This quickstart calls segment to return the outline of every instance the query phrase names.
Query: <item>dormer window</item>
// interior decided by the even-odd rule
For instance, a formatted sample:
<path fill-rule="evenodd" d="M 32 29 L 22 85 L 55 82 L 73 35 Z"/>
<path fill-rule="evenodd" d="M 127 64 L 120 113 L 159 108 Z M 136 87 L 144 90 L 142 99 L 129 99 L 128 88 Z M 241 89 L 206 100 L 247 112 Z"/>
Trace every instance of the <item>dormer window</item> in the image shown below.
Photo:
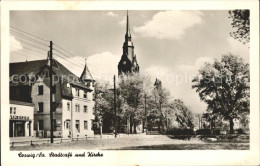
<path fill-rule="evenodd" d="M 49 77 L 49 72 L 48 71 L 44 71 L 43 74 L 44 77 L 47 78 Z"/>

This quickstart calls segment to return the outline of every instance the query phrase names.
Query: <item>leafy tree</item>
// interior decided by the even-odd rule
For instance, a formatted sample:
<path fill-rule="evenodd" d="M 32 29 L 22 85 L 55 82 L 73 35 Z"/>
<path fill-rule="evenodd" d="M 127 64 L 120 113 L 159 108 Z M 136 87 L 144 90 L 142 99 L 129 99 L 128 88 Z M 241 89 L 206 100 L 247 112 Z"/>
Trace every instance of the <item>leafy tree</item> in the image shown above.
<path fill-rule="evenodd" d="M 235 31 L 230 33 L 230 34 L 234 39 L 238 39 L 240 42 L 244 43 L 244 44 L 249 42 L 250 40 L 250 11 L 248 10 L 232 10 L 230 11 L 229 12 L 230 18 L 232 19 L 232 23 L 230 24 L 233 26 L 231 27 L 236 29 Z"/>
<path fill-rule="evenodd" d="M 213 64 L 207 63 L 199 70 L 199 74 L 192 81 L 193 83 L 192 88 L 196 89 L 196 91 L 199 95 L 201 100 L 208 104 L 208 108 L 207 110 L 212 112 L 212 113 L 222 117 L 227 120 L 229 120 L 230 126 L 230 133 L 233 133 L 233 128 L 234 124 L 233 119 L 236 118 L 240 118 L 241 113 L 249 113 L 249 64 L 245 63 L 243 59 L 237 56 L 231 54 L 223 55 L 220 61 L 216 59 Z"/>
<path fill-rule="evenodd" d="M 175 112 L 176 121 L 179 123 L 182 128 L 187 128 L 192 129 L 194 128 L 194 124 L 193 120 L 194 120 L 192 112 L 188 110 L 188 108 L 184 105 L 183 101 L 179 99 L 175 99 L 173 103 L 174 104 Z"/>
<path fill-rule="evenodd" d="M 127 119 L 128 128 L 130 128 L 130 133 L 136 133 L 136 126 L 141 123 L 144 119 L 145 118 L 144 111 L 144 97 L 147 92 L 148 94 L 149 82 L 149 78 L 140 74 L 136 73 L 137 74 L 128 75 L 124 75 L 119 78 L 119 87 L 120 95 L 126 104 L 124 105 L 126 106 L 124 110 L 125 115 Z M 134 131 L 132 131 L 132 127 L 134 127 Z"/>

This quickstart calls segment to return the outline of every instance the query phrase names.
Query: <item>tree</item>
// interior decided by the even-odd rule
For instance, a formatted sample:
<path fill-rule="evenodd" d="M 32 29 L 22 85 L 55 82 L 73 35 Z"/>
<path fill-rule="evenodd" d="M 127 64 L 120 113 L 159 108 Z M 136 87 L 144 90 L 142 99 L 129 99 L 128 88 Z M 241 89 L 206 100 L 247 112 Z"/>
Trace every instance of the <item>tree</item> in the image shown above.
<path fill-rule="evenodd" d="M 120 95 L 126 104 L 125 105 L 124 113 L 127 119 L 128 128 L 130 128 L 130 133 L 136 133 L 136 126 L 141 123 L 144 119 L 144 97 L 148 90 L 149 86 L 149 78 L 143 75 L 137 73 L 135 74 L 127 75 L 123 75 L 120 77 L 119 86 Z M 134 127 L 134 131 L 132 131 L 132 127 Z"/>
<path fill-rule="evenodd" d="M 233 26 L 231 27 L 236 29 L 235 31 L 230 33 L 230 34 L 234 39 L 238 39 L 240 42 L 244 43 L 244 44 L 249 42 L 250 40 L 250 11 L 248 10 L 232 10 L 230 11 L 229 12 L 230 18 L 232 19 L 232 23 L 230 24 Z"/>
<path fill-rule="evenodd" d="M 249 113 L 249 64 L 245 63 L 243 59 L 237 56 L 231 54 L 227 54 L 222 56 L 221 60 L 214 60 L 213 64 L 207 63 L 199 70 L 199 74 L 192 81 L 193 83 L 192 88 L 196 89 L 196 91 L 199 95 L 201 100 L 208 104 L 208 108 L 207 110 L 213 112 L 211 113 L 222 117 L 227 120 L 229 120 L 230 128 L 230 133 L 233 133 L 233 128 L 234 124 L 233 119 L 235 118 L 239 119 L 242 113 Z"/>
<path fill-rule="evenodd" d="M 95 106 L 94 113 L 96 121 L 99 123 L 99 127 L 103 122 L 105 123 L 104 127 L 106 127 L 104 131 L 109 132 L 111 126 L 112 121 L 110 120 L 113 119 L 114 113 L 113 97 L 113 93 L 110 89 L 110 86 L 108 82 L 104 82 L 98 81 L 95 85 Z"/>
<path fill-rule="evenodd" d="M 192 112 L 184 105 L 183 101 L 179 99 L 175 99 L 173 103 L 174 104 L 176 120 L 180 125 L 183 128 L 187 128 L 192 129 L 194 128 L 194 124 L 193 120 L 194 120 Z"/>

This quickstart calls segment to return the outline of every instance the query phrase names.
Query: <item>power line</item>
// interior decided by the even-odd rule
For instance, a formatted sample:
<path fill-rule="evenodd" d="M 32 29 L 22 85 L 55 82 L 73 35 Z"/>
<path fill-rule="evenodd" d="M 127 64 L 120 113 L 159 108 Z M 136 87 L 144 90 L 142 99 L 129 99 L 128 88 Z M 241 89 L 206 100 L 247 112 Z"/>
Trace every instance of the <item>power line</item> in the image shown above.
<path fill-rule="evenodd" d="M 29 40 L 38 44 L 39 44 L 49 47 L 48 45 L 43 43 L 39 41 L 29 37 L 23 34 L 21 34 L 17 32 L 10 29 L 11 34 L 16 35 L 14 36 L 22 38 L 28 40 Z"/>
<path fill-rule="evenodd" d="M 39 54 L 44 55 L 44 54 L 37 51 L 24 46 L 22 46 L 22 48 L 35 52 Z M 18 46 L 17 44 L 13 43 L 14 45 Z M 21 46 L 19 46 L 19 47 L 20 47 Z M 46 55 L 45 54 L 45 56 L 46 56 Z"/>
<path fill-rule="evenodd" d="M 10 27 L 19 31 L 27 34 L 39 39 L 44 41 L 49 42 L 49 41 L 40 37 L 36 36 L 24 31 L 12 26 L 10 26 Z"/>
<path fill-rule="evenodd" d="M 40 47 L 36 45 L 34 45 L 28 42 L 24 41 L 21 41 L 24 43 L 32 47 L 34 47 L 44 51 L 49 51 L 47 49 Z"/>
<path fill-rule="evenodd" d="M 69 58 L 73 58 L 71 57 L 69 57 L 64 54 L 56 49 L 53 49 L 58 52 L 60 53 L 58 54 L 58 53 L 54 54 L 60 57 L 68 62 L 73 64 L 77 67 L 79 67 L 78 64 L 75 63 L 68 60 L 64 58 L 60 55 L 58 55 L 61 54 Z M 104 74 L 98 73 L 99 75 L 103 75 Z M 93 73 L 94 73 L 94 72 L 93 71 Z"/>
<path fill-rule="evenodd" d="M 67 53 L 68 54 L 72 56 L 70 56 L 66 55 L 65 56 L 69 58 L 76 57 L 76 56 L 62 48 L 60 48 L 62 47 L 54 43 L 54 45 L 55 45 L 60 49 Z M 88 63 L 89 66 L 93 66 L 91 67 L 94 68 L 98 70 L 101 70 L 95 66 Z M 57 50 L 59 49 L 55 49 L 55 48 L 53 49 L 59 52 L 61 53 L 62 52 Z M 82 62 L 76 59 L 74 60 L 77 61 L 81 63 Z M 64 55 L 63 53 L 62 54 Z"/>
<path fill-rule="evenodd" d="M 39 56 L 34 56 L 30 54 L 28 54 L 21 52 L 12 52 L 12 54 L 18 54 L 24 56 L 28 57 L 27 56 L 34 58 L 38 57 L 39 58 L 41 57 Z"/>
<path fill-rule="evenodd" d="M 61 59 L 59 60 L 65 61 L 70 64 L 70 66 L 69 67 L 74 69 L 75 70 L 80 73 L 82 73 L 83 70 L 77 65 L 77 67 L 74 63 L 72 66 L 71 63 L 71 61 L 70 61 L 66 59 L 65 59 L 61 56 L 56 53 L 56 55 L 54 52 L 54 55 L 59 56 L 57 57 Z M 98 75 L 103 77 L 107 77 L 106 76 L 100 73 L 92 72 L 93 74 Z"/>

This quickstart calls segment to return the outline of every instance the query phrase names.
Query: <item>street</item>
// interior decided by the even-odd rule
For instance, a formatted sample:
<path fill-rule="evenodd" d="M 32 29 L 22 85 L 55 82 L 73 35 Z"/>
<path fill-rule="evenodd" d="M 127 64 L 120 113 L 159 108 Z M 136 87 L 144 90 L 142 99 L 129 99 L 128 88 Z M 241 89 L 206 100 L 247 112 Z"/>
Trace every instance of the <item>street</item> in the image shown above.
<path fill-rule="evenodd" d="M 211 150 L 224 149 L 245 150 L 249 150 L 249 141 L 237 141 L 219 142 L 217 141 L 213 142 L 207 141 L 203 141 L 197 138 L 192 138 L 189 140 L 181 140 L 169 138 L 167 135 L 154 135 L 136 134 L 134 135 L 126 135 L 116 138 L 111 137 L 107 138 L 100 139 L 100 138 L 85 140 L 69 142 L 58 143 L 52 144 L 48 143 L 36 145 L 20 146 L 9 148 L 12 150 L 80 150 L 78 149 L 85 150 Z"/>

